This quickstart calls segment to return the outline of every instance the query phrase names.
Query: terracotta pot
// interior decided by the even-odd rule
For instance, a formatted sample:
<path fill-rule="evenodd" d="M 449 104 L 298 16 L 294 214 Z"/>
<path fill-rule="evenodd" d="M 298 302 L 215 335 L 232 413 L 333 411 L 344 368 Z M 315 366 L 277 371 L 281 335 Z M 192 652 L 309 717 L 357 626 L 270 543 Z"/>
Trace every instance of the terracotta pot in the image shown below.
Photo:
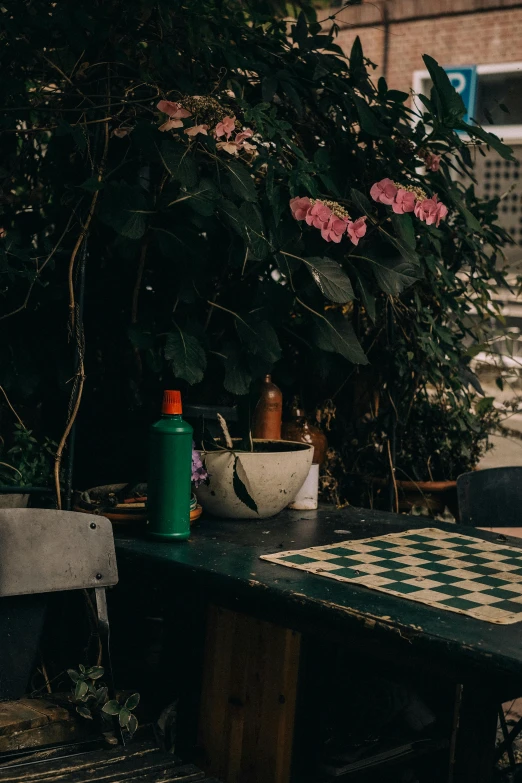
<path fill-rule="evenodd" d="M 431 515 L 443 513 L 444 509 L 447 507 L 456 520 L 459 520 L 457 491 L 456 486 L 456 481 L 452 480 L 444 481 L 430 481 L 418 482 L 402 480 L 396 480 L 399 499 L 399 512 L 404 513 L 411 513 L 413 507 L 426 507 Z M 374 477 L 370 480 L 374 487 L 386 489 L 389 485 L 388 480 Z"/>

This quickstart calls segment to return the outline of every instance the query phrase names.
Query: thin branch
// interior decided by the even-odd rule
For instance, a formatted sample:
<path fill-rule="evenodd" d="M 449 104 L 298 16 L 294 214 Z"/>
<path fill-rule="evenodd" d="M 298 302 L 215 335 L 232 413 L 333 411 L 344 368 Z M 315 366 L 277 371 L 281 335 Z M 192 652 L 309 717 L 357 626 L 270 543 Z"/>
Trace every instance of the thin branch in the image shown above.
<path fill-rule="evenodd" d="M 76 375 L 78 385 L 75 402 L 64 431 L 58 445 L 55 457 L 54 474 L 55 489 L 58 509 L 62 508 L 60 480 L 60 474 L 63 452 L 78 413 L 82 397 L 85 379 L 84 355 L 82 350 Z M 86 220 L 78 238 L 70 258 L 68 279 L 69 285 L 69 302 L 71 327 L 74 331 L 75 321 L 75 309 L 76 305 L 74 292 L 73 277 L 75 262 L 78 251 L 85 239 L 93 217 L 99 193 L 97 190 L 93 195 Z M 105 126 L 105 138 L 103 151 L 98 173 L 98 182 L 102 181 L 108 154 L 109 140 L 110 139 L 108 121 Z"/>
<path fill-rule="evenodd" d="M 11 403 L 6 392 L 2 386 L 0 386 L 0 390 L 3 394 L 7 403 L 8 406 L 18 421 L 20 425 L 23 429 L 27 429 L 26 428 L 23 422 Z"/>
<path fill-rule="evenodd" d="M 391 475 L 394 488 L 395 504 L 395 509 L 396 513 L 399 513 L 399 508 L 398 489 L 395 474 L 395 468 L 393 464 L 391 452 L 391 448 L 389 438 L 387 442 L 387 447 L 390 467 Z"/>
<path fill-rule="evenodd" d="M 139 297 L 145 264 L 149 240 L 148 235 L 145 235 L 142 243 L 136 279 L 133 291 L 131 314 L 131 323 L 133 324 L 137 323 Z"/>

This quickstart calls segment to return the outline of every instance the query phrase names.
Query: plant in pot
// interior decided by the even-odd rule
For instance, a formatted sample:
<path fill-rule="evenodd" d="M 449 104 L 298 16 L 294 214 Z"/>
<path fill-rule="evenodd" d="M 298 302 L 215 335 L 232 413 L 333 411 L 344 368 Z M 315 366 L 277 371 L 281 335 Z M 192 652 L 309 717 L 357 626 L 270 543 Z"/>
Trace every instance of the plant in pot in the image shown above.
<path fill-rule="evenodd" d="M 269 372 L 289 400 L 298 392 L 307 410 L 332 397 L 339 408 L 337 443 L 368 414 L 368 405 L 356 401 L 378 393 L 389 434 L 393 405 L 401 396 L 398 370 L 418 380 L 430 355 L 449 385 L 462 350 L 455 343 L 471 330 L 462 318 L 447 326 L 455 303 L 473 299 L 480 316 L 492 311 L 487 279 L 502 280 L 492 256 L 505 237 L 494 225 L 495 203 L 482 201 L 451 172 L 472 177 L 472 155 L 486 143 L 508 160 L 512 153 L 496 137 L 464 119 L 465 108 L 441 67 L 426 57 L 434 86 L 415 125 L 407 96 L 370 77 L 373 65 L 365 59 L 358 38 L 347 58 L 335 41 L 338 25 L 321 25 L 309 10 L 292 23 L 265 15 L 262 5 L 236 0 L 203 0 L 170 4 L 133 0 L 123 8 L 117 0 L 77 0 L 70 15 L 42 0 L 26 5 L 4 0 L 12 44 L 0 52 L 3 79 L 0 85 L 2 170 L 2 189 L 11 196 L 2 207 L 1 262 L 13 280 L 6 294 L 5 323 L 13 355 L 30 349 L 33 366 L 43 373 L 41 350 L 30 337 L 40 329 L 65 366 L 74 367 L 63 337 L 67 327 L 78 347 L 75 370 L 55 374 L 76 382 L 45 385 L 50 400 L 71 389 L 70 411 L 58 449 L 58 467 L 78 409 L 77 453 L 117 431 L 111 457 L 117 464 L 128 446 L 145 455 L 147 434 L 161 387 L 181 388 L 187 403 L 242 404 Z M 244 454 L 229 455 L 223 482 L 248 484 L 241 468 L 251 457 L 246 415 L 238 427 Z M 78 305 L 82 299 L 74 279 L 85 280 L 85 316 Z M 6 353 L 0 359 L 10 369 L 14 360 Z M 271 453 L 276 464 L 282 451 Z"/>
<path fill-rule="evenodd" d="M 220 517 L 247 519 L 258 519 L 272 517 L 293 501 L 307 476 L 312 462 L 314 449 L 312 445 L 282 440 L 252 438 L 249 428 L 243 439 L 231 439 L 225 419 L 219 416 L 223 434 L 222 440 L 204 436 L 199 453 L 207 478 L 196 485 L 196 494 L 204 509 Z"/>
<path fill-rule="evenodd" d="M 402 512 L 427 515 L 444 514 L 446 507 L 454 517 L 458 519 L 458 505 L 455 480 L 460 474 L 475 469 L 480 459 L 490 446 L 487 437 L 499 427 L 500 413 L 495 407 L 493 398 L 473 395 L 469 401 L 442 394 L 429 394 L 423 391 L 417 394 L 397 427 L 394 480 L 392 486 L 394 508 Z M 365 477 L 363 489 L 372 505 L 386 508 L 390 491 L 388 437 L 380 416 L 366 422 L 366 432 L 361 434 L 361 442 L 365 444 L 358 452 L 358 458 L 352 468 Z"/>
<path fill-rule="evenodd" d="M 6 434 L 6 438 L 1 438 L 0 457 L 0 508 L 19 508 L 28 506 L 29 493 L 24 488 L 38 489 L 42 490 L 48 488 L 52 484 L 55 444 L 47 437 L 42 441 L 38 441 L 31 430 L 27 429 L 21 422 L 17 422 L 11 432 Z"/>

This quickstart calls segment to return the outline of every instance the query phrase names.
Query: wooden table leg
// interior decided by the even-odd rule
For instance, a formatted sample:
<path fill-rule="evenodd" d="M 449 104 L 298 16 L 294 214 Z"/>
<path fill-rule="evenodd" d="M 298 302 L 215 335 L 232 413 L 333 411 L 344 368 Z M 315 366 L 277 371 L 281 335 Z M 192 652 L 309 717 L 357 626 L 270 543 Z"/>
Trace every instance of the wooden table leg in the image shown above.
<path fill-rule="evenodd" d="M 300 649 L 300 635 L 294 631 L 239 613 L 211 605 L 208 612 L 198 744 L 202 755 L 197 759 L 207 772 L 216 775 L 225 783 L 288 783 L 290 776 Z"/>
<path fill-rule="evenodd" d="M 488 690 L 479 683 L 474 683 L 461 686 L 457 700 L 458 717 L 454 740 L 454 757 L 450 779 L 451 783 L 490 783 L 493 774 L 499 698 L 495 698 Z"/>

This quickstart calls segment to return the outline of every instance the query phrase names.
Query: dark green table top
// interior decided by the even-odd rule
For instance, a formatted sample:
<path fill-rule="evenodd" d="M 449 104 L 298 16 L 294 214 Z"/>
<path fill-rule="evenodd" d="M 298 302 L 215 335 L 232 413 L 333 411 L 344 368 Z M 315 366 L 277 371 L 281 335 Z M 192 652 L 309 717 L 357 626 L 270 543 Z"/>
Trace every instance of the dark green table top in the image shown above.
<path fill-rule="evenodd" d="M 509 683 L 511 689 L 520 677 L 522 687 L 522 623 L 500 626 L 352 584 L 339 582 L 260 560 L 260 555 L 366 537 L 433 525 L 497 542 L 497 535 L 462 527 L 446 526 L 428 519 L 353 508 L 339 510 L 325 505 L 317 511 L 285 511 L 273 519 L 254 521 L 232 521 L 203 518 L 194 526 L 191 538 L 188 542 L 167 543 L 123 535 L 118 536 L 116 542 L 121 581 L 124 586 L 139 567 L 141 589 L 148 584 L 169 588 L 173 584 L 199 585 L 210 601 L 221 602 L 298 630 L 332 633 L 346 640 L 390 649 L 392 657 L 404 655 L 454 670 L 457 678 L 468 672 Z M 522 540 L 507 538 L 509 544 L 522 547 Z"/>

